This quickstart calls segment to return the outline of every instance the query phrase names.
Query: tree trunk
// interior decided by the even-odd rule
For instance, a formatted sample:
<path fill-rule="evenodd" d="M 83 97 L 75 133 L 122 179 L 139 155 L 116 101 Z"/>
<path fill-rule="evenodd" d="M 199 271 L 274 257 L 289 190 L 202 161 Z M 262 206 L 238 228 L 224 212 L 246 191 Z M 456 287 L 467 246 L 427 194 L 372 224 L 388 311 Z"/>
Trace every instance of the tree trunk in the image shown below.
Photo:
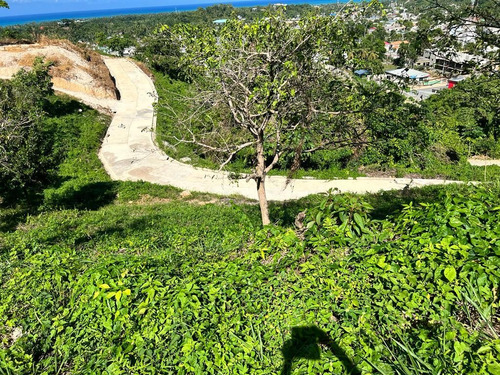
<path fill-rule="evenodd" d="M 257 155 L 257 159 L 256 178 L 258 196 L 261 213 L 262 223 L 264 226 L 270 224 L 270 220 L 269 216 L 268 205 L 265 188 L 265 178 L 266 178 L 264 150 L 264 135 L 262 131 L 257 138 L 256 151 Z"/>
<path fill-rule="evenodd" d="M 262 223 L 264 226 L 270 224 L 270 221 L 268 207 L 268 203 L 265 190 L 265 176 L 256 179 L 257 184 L 257 188 L 259 200 L 260 209 L 261 213 Z"/>

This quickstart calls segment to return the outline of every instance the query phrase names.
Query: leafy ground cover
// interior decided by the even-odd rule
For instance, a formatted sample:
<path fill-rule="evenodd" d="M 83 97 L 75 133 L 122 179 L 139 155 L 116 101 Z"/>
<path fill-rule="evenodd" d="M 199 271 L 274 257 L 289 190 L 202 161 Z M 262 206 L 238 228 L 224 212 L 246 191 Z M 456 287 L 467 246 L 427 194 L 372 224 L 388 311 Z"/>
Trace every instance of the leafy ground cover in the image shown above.
<path fill-rule="evenodd" d="M 365 198 L 342 195 L 311 199 L 301 232 L 286 225 L 263 229 L 254 234 L 259 215 L 255 207 L 209 204 L 200 207 L 182 202 L 144 205 L 115 204 L 93 211 L 61 210 L 30 217 L 17 231 L 2 234 L 0 278 L 0 330 L 1 334 L 0 365 L 4 373 L 84 373 L 121 374 L 130 373 L 221 374 L 364 373 L 407 374 L 498 373 L 500 363 L 498 299 L 500 240 L 498 187 L 455 187 L 439 192 L 438 188 Z M 304 202 L 289 207 L 291 218 Z M 392 212 L 390 218 L 376 219 Z"/>
<path fill-rule="evenodd" d="M 314 196 L 300 201 L 271 205 L 271 216 L 277 225 L 260 230 L 258 206 L 238 200 L 199 194 L 183 197 L 177 189 L 142 183 L 110 182 L 96 156 L 107 119 L 73 102 L 52 99 L 61 106 L 49 118 L 58 132 L 63 159 L 57 172 L 60 177 L 29 203 L 0 207 L 0 374 L 286 374 L 498 374 L 500 367 L 499 313 L 500 193 L 499 185 L 434 187 L 364 196 L 342 195 Z M 301 219 L 294 225 L 297 214 L 306 210 Z"/>

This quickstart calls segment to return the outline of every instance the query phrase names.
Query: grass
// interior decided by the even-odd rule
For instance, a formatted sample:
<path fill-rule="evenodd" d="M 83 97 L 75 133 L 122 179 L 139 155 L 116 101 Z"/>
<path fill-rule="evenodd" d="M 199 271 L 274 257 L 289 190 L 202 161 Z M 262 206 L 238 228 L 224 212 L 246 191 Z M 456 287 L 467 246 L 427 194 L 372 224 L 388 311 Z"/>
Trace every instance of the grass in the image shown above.
<path fill-rule="evenodd" d="M 456 180 L 461 181 L 497 181 L 500 177 L 500 166 L 479 167 L 470 165 L 465 158 L 455 162 L 444 162 L 431 155 L 426 157 L 424 166 L 414 166 L 401 163 L 362 165 L 351 157 L 353 151 L 346 149 L 329 151 L 322 151 L 316 155 L 311 156 L 312 164 L 317 167 L 303 167 L 296 171 L 292 178 L 341 179 L 371 176 L 390 177 L 401 177 Z M 215 169 L 220 168 L 215 159 L 208 154 L 204 154 L 202 149 L 191 144 L 178 142 L 173 138 L 182 139 L 184 135 L 173 113 L 182 118 L 187 107 L 180 99 L 190 95 L 191 86 L 187 83 L 172 79 L 160 73 L 154 73 L 160 99 L 158 107 L 157 142 L 164 152 L 175 159 L 189 158 L 188 163 L 200 167 Z M 241 151 L 225 169 L 236 174 L 249 174 L 253 172 L 249 164 L 251 159 L 251 150 Z M 286 168 L 278 168 L 270 171 L 270 175 L 288 176 L 289 172 Z"/>
<path fill-rule="evenodd" d="M 64 99 L 53 99 L 59 110 L 51 116 L 61 135 L 60 142 L 66 153 L 53 184 L 38 194 L 38 200 L 0 209 L 0 374 L 66 373 L 71 374 L 294 374 L 359 374 L 382 373 L 430 374 L 437 368 L 442 374 L 495 373 L 500 363 L 498 344 L 489 332 L 497 325 L 498 297 L 493 291 L 498 279 L 498 187 L 472 188 L 465 186 L 431 187 L 367 195 L 311 196 L 298 201 L 270 204 L 271 216 L 277 225 L 261 230 L 258 206 L 247 200 L 194 193 L 186 197 L 179 189 L 140 182 L 117 182 L 109 180 L 96 155 L 109 120 L 91 110 Z M 305 209 L 308 232 L 294 231 L 295 217 Z M 488 330 L 473 322 L 478 308 L 485 317 Z M 470 293 L 469 281 L 476 284 L 478 293 Z M 349 224 L 339 227 L 342 216 Z"/>

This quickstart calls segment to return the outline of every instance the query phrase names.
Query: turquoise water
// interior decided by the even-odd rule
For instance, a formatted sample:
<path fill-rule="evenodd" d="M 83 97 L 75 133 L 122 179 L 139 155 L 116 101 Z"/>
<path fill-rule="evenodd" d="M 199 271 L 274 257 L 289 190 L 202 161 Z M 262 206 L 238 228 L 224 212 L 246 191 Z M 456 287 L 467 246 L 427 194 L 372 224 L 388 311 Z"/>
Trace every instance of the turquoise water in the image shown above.
<path fill-rule="evenodd" d="M 8 26 L 20 24 L 35 23 L 54 21 L 65 19 L 83 19 L 103 17 L 109 17 L 121 15 L 131 15 L 161 13 L 169 13 L 179 11 L 190 11 L 222 3 L 231 4 L 236 7 L 241 7 L 264 6 L 275 3 L 289 4 L 310 4 L 315 5 L 342 2 L 346 2 L 346 0 L 335 1 L 321 0 L 288 0 L 284 1 L 280 0 L 273 1 L 267 0 L 257 0 L 255 1 L 239 1 L 234 3 L 230 2 L 219 2 L 199 4 L 182 4 L 157 7 L 136 8 L 82 11 L 58 13 L 51 13 L 28 15 L 4 17 L 0 17 L 0 26 Z"/>

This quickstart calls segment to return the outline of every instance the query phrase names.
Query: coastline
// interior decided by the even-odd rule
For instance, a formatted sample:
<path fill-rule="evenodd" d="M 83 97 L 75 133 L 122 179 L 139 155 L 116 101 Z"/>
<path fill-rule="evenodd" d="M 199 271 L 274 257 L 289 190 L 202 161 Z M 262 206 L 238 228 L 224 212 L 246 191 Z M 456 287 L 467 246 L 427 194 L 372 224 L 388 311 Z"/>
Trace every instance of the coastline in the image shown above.
<path fill-rule="evenodd" d="M 296 5 L 305 4 L 316 5 L 329 4 L 339 2 L 347 2 L 347 0 L 287 0 L 285 1 L 259 0 L 247 1 L 219 1 L 207 3 L 191 4 L 183 4 L 154 7 L 114 9 L 98 10 L 91 10 L 68 12 L 47 13 L 28 15 L 17 15 L 0 17 L 0 27 L 6 27 L 34 23 L 38 24 L 42 23 L 59 21 L 64 19 L 79 20 L 85 20 L 97 18 L 105 18 L 121 16 L 155 14 L 194 11 L 200 8 L 205 8 L 219 4 L 230 5 L 236 8 L 255 7 L 263 7 L 277 3 L 289 5 Z"/>

